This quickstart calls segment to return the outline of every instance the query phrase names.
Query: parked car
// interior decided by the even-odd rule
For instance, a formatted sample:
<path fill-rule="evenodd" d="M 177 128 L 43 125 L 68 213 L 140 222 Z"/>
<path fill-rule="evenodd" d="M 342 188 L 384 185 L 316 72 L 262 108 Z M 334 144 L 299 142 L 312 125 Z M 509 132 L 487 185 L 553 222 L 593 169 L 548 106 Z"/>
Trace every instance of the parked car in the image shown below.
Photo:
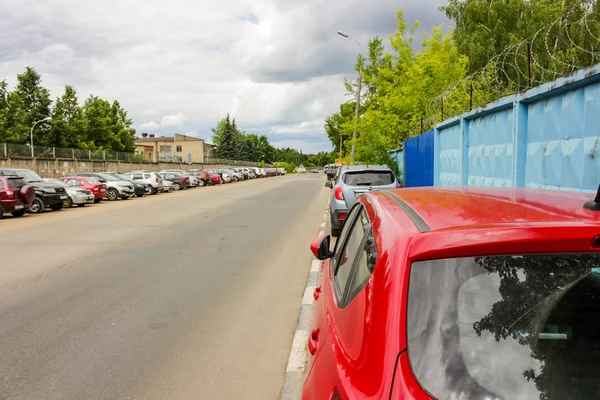
<path fill-rule="evenodd" d="M 303 399 L 513 399 L 563 398 L 562 393 L 577 393 L 577 399 L 595 399 L 598 358 L 595 354 L 600 342 L 596 323 L 600 288 L 600 192 L 593 201 L 590 194 L 552 190 L 469 187 L 460 188 L 415 188 L 369 193 L 359 197 L 351 210 L 332 252 L 329 247 L 329 237 L 318 238 L 311 245 L 312 252 L 321 261 L 314 293 L 314 320 L 308 335 L 308 350 L 312 355 L 303 389 Z"/>
<path fill-rule="evenodd" d="M 331 232 L 334 237 L 339 235 L 349 210 L 356 199 L 360 194 L 367 193 L 371 191 L 393 189 L 399 186 L 395 176 L 389 167 L 385 166 L 360 166 L 342 167 L 335 182 L 327 181 L 324 186 L 331 188 L 330 203 L 330 212 Z"/>
<path fill-rule="evenodd" d="M 161 172 L 157 174 L 163 180 L 172 182 L 174 190 L 183 190 L 190 187 L 190 182 L 189 177 L 180 175 L 176 173 L 170 172 Z"/>
<path fill-rule="evenodd" d="M 28 169 L 8 168 L 0 168 L 0 176 L 11 176 L 22 177 L 27 185 L 33 187 L 35 191 L 35 198 L 31 204 L 27 211 L 34 214 L 42 213 L 47 208 L 57 211 L 62 209 L 64 200 L 68 199 L 68 196 L 64 187 L 53 183 L 46 182 L 38 175 L 33 171 Z"/>
<path fill-rule="evenodd" d="M 257 178 L 261 178 L 265 176 L 264 173 L 264 171 L 260 168 L 252 167 L 248 168 L 252 171 L 253 171 Z"/>
<path fill-rule="evenodd" d="M 222 169 L 217 169 L 213 170 L 210 170 L 214 173 L 219 175 L 221 179 L 221 183 L 231 183 L 233 179 L 233 175 L 232 175 L 228 172 Z"/>
<path fill-rule="evenodd" d="M 227 173 L 231 176 L 233 182 L 236 182 L 244 180 L 244 176 L 242 173 L 238 172 L 233 169 L 220 169 L 220 171 L 223 171 Z"/>
<path fill-rule="evenodd" d="M 32 186 L 27 186 L 24 178 L 17 176 L 0 176 L 0 219 L 4 217 L 4 215 L 9 213 L 16 217 L 22 217 L 35 199 L 35 190 Z"/>
<path fill-rule="evenodd" d="M 205 172 L 207 173 L 210 179 L 210 185 L 218 184 L 222 184 L 226 182 L 223 179 L 221 174 L 215 170 L 206 170 Z"/>
<path fill-rule="evenodd" d="M 172 173 L 187 178 L 188 182 L 189 185 L 186 187 L 194 187 L 199 186 L 199 180 L 196 176 L 192 175 L 187 172 L 186 171 L 173 169 L 174 170 L 164 170 L 160 172 L 163 173 Z"/>
<path fill-rule="evenodd" d="M 198 180 L 198 186 L 203 187 L 203 186 L 207 186 L 213 183 L 207 171 L 196 169 L 191 169 L 187 171 L 191 176 L 195 176 Z"/>
<path fill-rule="evenodd" d="M 250 168 L 244 167 L 246 168 L 241 168 L 241 169 L 245 175 L 246 175 L 248 179 L 255 179 L 257 176 L 255 172 Z"/>
<path fill-rule="evenodd" d="M 146 186 L 146 194 L 154 194 L 158 193 L 162 185 L 162 181 L 157 174 L 151 171 L 132 171 L 123 175 L 133 180 Z"/>
<path fill-rule="evenodd" d="M 91 191 L 95 198 L 93 203 L 100 203 L 101 200 L 106 199 L 107 195 L 107 187 L 105 183 L 101 183 L 100 179 L 95 177 L 90 177 L 70 176 L 59 179 L 63 182 L 70 186 L 77 187 L 81 187 Z"/>
<path fill-rule="evenodd" d="M 105 183 L 107 187 L 107 200 L 114 201 L 119 199 L 126 200 L 135 195 L 134 186 L 130 181 L 117 178 L 110 173 L 98 172 L 86 172 L 84 173 L 78 173 L 77 176 L 90 177 L 98 177 L 101 183 Z"/>
<path fill-rule="evenodd" d="M 265 171 L 265 176 L 270 177 L 276 176 L 277 174 L 277 173 L 276 169 L 272 168 L 266 168 Z"/>
<path fill-rule="evenodd" d="M 134 193 L 136 197 L 142 197 L 146 194 L 150 194 L 150 191 L 145 183 L 140 182 L 136 181 L 130 177 L 125 174 L 113 173 L 109 173 L 113 176 L 118 179 L 129 182 L 134 186 Z"/>
<path fill-rule="evenodd" d="M 174 183 L 168 180 L 165 180 L 161 178 L 160 180 L 161 184 L 159 191 L 163 192 L 164 193 L 169 193 L 175 190 Z"/>
<path fill-rule="evenodd" d="M 286 175 L 287 172 L 285 168 L 278 168 L 279 174 L 282 175 Z"/>
<path fill-rule="evenodd" d="M 70 186 L 62 180 L 56 179 L 45 179 L 46 182 L 53 183 L 63 186 L 67 192 L 68 198 L 63 201 L 63 208 L 70 208 L 76 205 L 79 207 L 83 207 L 87 204 L 93 204 L 95 199 L 94 194 L 89 190 L 82 186 Z"/>

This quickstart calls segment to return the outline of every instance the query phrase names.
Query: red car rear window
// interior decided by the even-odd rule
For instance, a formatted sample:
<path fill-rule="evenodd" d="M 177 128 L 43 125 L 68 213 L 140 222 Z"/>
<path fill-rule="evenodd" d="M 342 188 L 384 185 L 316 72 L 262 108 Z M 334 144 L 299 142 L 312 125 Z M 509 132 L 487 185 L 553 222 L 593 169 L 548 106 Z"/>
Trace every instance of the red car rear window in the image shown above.
<path fill-rule="evenodd" d="M 408 351 L 413 373 L 424 389 L 438 399 L 597 399 L 600 390 L 600 254 L 554 254 L 548 255 L 487 256 L 415 262 L 411 265 L 407 322 L 408 334 Z"/>

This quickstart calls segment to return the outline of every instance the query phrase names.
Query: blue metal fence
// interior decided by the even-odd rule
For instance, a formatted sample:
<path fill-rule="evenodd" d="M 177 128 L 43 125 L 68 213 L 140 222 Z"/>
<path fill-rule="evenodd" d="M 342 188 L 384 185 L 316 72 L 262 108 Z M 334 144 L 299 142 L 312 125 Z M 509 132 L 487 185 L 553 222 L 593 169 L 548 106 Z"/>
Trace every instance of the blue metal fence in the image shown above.
<path fill-rule="evenodd" d="M 405 175 L 405 187 L 411 187 L 432 186 L 434 178 L 433 172 L 434 162 L 434 131 L 430 130 L 416 137 L 410 139 L 404 142 L 404 149 L 405 165 L 411 168 L 406 168 Z"/>
<path fill-rule="evenodd" d="M 480 108 L 441 123 L 433 130 L 433 184 L 437 186 L 508 186 L 596 192 L 600 179 L 600 64 L 578 72 L 571 77 L 560 79 L 522 93 L 506 97 Z M 405 143 L 407 187 L 413 169 L 418 171 L 422 168 L 418 160 L 408 159 L 410 139 Z"/>

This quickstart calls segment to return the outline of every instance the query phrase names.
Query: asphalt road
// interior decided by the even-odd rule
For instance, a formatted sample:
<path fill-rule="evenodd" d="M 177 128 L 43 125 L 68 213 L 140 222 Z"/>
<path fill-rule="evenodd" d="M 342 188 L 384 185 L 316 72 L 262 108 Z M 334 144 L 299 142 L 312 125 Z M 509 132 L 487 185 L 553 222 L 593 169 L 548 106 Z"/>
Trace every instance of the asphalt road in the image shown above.
<path fill-rule="evenodd" d="M 8 217 L 0 222 L 0 399 L 276 399 L 279 395 L 311 257 L 308 246 L 318 231 L 327 195 L 323 173 L 300 176 L 283 176 L 115 202 L 15 219 Z"/>

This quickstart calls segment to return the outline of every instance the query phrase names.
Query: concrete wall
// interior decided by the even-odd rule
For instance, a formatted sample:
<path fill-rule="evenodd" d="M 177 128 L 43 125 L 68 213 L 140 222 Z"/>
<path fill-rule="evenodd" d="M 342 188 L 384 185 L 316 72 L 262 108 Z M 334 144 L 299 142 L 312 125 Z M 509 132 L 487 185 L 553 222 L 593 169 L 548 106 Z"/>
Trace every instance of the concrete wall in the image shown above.
<path fill-rule="evenodd" d="M 56 178 L 80 172 L 93 172 L 112 171 L 124 173 L 133 170 L 148 170 L 157 172 L 166 169 L 180 169 L 184 170 L 193 169 L 202 169 L 221 168 L 228 167 L 228 165 L 194 163 L 190 165 L 185 163 L 134 163 L 114 161 L 84 161 L 78 160 L 56 159 L 6 158 L 0 158 L 0 168 L 25 168 L 34 170 L 41 176 L 45 178 Z M 240 163 L 234 167 L 245 166 L 255 166 L 256 163 Z"/>
<path fill-rule="evenodd" d="M 570 77 L 560 79 L 522 93 L 506 97 L 480 108 L 443 122 L 434 128 L 434 186 L 507 186 L 595 192 L 600 182 L 600 84 L 600 64 L 583 70 Z"/>

